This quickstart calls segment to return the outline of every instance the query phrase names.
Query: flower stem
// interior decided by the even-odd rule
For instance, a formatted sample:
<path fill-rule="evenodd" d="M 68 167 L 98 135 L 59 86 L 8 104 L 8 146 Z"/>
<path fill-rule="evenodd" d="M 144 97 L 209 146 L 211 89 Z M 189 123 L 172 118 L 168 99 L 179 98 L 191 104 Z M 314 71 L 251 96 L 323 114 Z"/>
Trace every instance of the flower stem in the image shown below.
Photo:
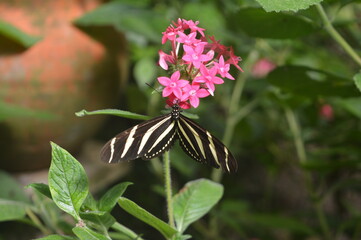
<path fill-rule="evenodd" d="M 336 31 L 324 10 L 321 4 L 316 4 L 316 8 L 319 13 L 324 24 L 324 26 L 326 30 L 331 36 L 346 52 L 357 64 L 361 66 L 361 58 L 339 33 Z"/>
<path fill-rule="evenodd" d="M 167 205 L 167 209 L 169 225 L 174 228 L 175 227 L 173 211 L 173 201 L 172 194 L 171 179 L 171 175 L 170 160 L 169 151 L 166 151 L 164 155 L 163 162 L 164 160 L 164 180 L 166 196 Z"/>
<path fill-rule="evenodd" d="M 294 113 L 289 107 L 285 107 L 285 111 L 286 117 L 288 123 L 293 136 L 294 142 L 296 149 L 297 155 L 300 163 L 304 163 L 307 161 L 305 148 L 303 142 L 299 125 L 296 119 L 296 117 Z"/>
<path fill-rule="evenodd" d="M 305 184 L 309 195 L 313 204 L 313 208 L 314 208 L 325 240 L 332 240 L 331 232 L 327 221 L 325 215 L 322 205 L 322 201 L 316 192 L 312 184 L 312 177 L 310 173 L 305 170 L 304 175 Z M 302 139 L 301 133 L 301 129 L 294 113 L 289 107 L 284 107 L 286 117 L 290 130 L 292 134 L 299 162 L 301 165 L 307 161 L 307 157 L 305 148 L 304 143 Z"/>

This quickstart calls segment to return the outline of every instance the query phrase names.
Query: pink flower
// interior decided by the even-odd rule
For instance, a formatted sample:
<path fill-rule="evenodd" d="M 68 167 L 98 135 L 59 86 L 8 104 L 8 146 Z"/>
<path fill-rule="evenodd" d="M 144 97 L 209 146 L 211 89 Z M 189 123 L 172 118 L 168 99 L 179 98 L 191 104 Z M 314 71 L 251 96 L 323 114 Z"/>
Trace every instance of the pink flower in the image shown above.
<path fill-rule="evenodd" d="M 158 80 L 164 87 L 162 95 L 167 98 L 167 103 L 170 107 L 177 103 L 181 108 L 186 109 L 199 106 L 199 99 L 210 95 L 214 95 L 215 89 L 215 85 L 224 83 L 224 78 L 235 79 L 229 72 L 232 64 L 241 71 L 243 71 L 238 64 L 241 58 L 235 55 L 232 48 L 227 46 L 223 45 L 212 36 L 206 36 L 204 33 L 205 29 L 198 27 L 199 21 L 186 20 L 179 18 L 170 25 L 163 34 L 162 41 L 162 45 L 169 41 L 171 49 L 168 53 L 159 50 L 159 64 L 163 69 L 168 71 L 171 77 L 159 77 Z"/>
<path fill-rule="evenodd" d="M 214 36 L 210 36 L 209 38 L 212 42 L 213 43 L 209 43 L 210 49 L 214 50 L 216 52 L 221 55 L 222 55 L 227 52 L 227 47 L 219 43 L 221 42 L 214 39 L 216 38 Z"/>
<path fill-rule="evenodd" d="M 197 26 L 199 23 L 199 21 L 194 22 L 191 20 L 188 21 L 183 19 L 183 24 L 189 26 L 187 27 L 191 29 L 191 32 L 198 32 L 202 35 L 200 36 L 204 36 L 204 30 L 206 30 Z"/>
<path fill-rule="evenodd" d="M 189 109 L 191 107 L 190 103 L 186 101 L 182 101 L 173 94 L 171 94 L 170 96 L 169 94 L 167 101 L 166 99 L 166 104 L 171 107 L 176 104 L 177 104 L 183 109 Z"/>
<path fill-rule="evenodd" d="M 332 106 L 328 104 L 323 104 L 320 109 L 319 111 L 319 115 L 324 119 L 328 121 L 331 121 L 334 117 L 334 112 Z"/>
<path fill-rule="evenodd" d="M 263 58 L 259 60 L 253 65 L 251 72 L 253 77 L 258 78 L 262 78 L 268 75 L 268 73 L 272 71 L 276 66 L 274 63 L 269 60 L 265 58 Z"/>
<path fill-rule="evenodd" d="M 200 88 L 199 84 L 191 85 L 188 84 L 182 89 L 184 93 L 181 99 L 181 101 L 185 101 L 189 100 L 191 106 L 192 106 L 195 108 L 197 108 L 199 104 L 199 98 L 203 98 L 208 96 L 209 94 L 209 92 L 205 89 Z"/>
<path fill-rule="evenodd" d="M 213 96 L 214 94 L 215 88 L 214 84 L 221 84 L 225 82 L 220 78 L 216 76 L 217 72 L 218 69 L 215 67 L 208 69 L 203 65 L 201 65 L 200 68 L 200 75 L 195 78 L 193 82 L 196 83 L 204 83 L 205 85 L 208 89 L 209 93 Z"/>
<path fill-rule="evenodd" d="M 173 26 L 169 26 L 166 30 L 166 31 L 162 33 L 163 35 L 162 40 L 162 44 L 166 43 L 168 41 L 166 40 L 174 41 L 178 32 L 178 28 L 174 28 Z"/>
<path fill-rule="evenodd" d="M 196 38 L 196 32 L 191 33 L 188 35 L 184 34 L 184 33 L 179 31 L 178 33 L 179 35 L 178 39 L 177 37 L 176 40 L 177 42 L 187 44 L 185 45 L 190 45 L 199 43 L 201 41 L 197 39 Z"/>
<path fill-rule="evenodd" d="M 242 68 L 238 65 L 238 62 L 241 61 L 241 57 L 234 55 L 234 52 L 232 47 L 230 47 L 229 54 L 229 58 L 226 63 L 229 63 L 233 65 L 237 68 L 242 72 L 244 72 Z"/>
<path fill-rule="evenodd" d="M 173 64 L 175 64 L 175 60 L 174 57 L 165 53 L 161 50 L 159 50 L 159 60 L 158 62 L 161 67 L 165 70 L 168 70 L 168 66 L 167 62 Z"/>
<path fill-rule="evenodd" d="M 218 72 L 222 77 L 226 77 L 232 80 L 234 80 L 234 78 L 229 74 L 230 64 L 225 64 L 224 61 L 223 55 L 221 55 L 219 59 L 219 62 L 214 62 L 214 67 L 216 67 Z"/>
<path fill-rule="evenodd" d="M 214 54 L 214 51 L 210 50 L 207 54 L 202 54 L 204 49 L 204 45 L 202 44 L 198 44 L 194 47 L 186 45 L 183 45 L 183 48 L 186 54 L 182 57 L 183 60 L 191 63 L 197 68 L 199 68 L 201 64 L 201 63 L 206 62 L 212 59 Z"/>
<path fill-rule="evenodd" d="M 172 74 L 171 78 L 165 77 L 158 77 L 158 80 L 161 85 L 165 86 L 164 90 L 163 88 L 162 96 L 165 97 L 166 97 L 172 94 L 173 93 L 177 98 L 181 98 L 182 96 L 182 92 L 181 88 L 187 85 L 189 82 L 185 80 L 180 80 L 180 73 L 181 72 L 177 71 Z"/>

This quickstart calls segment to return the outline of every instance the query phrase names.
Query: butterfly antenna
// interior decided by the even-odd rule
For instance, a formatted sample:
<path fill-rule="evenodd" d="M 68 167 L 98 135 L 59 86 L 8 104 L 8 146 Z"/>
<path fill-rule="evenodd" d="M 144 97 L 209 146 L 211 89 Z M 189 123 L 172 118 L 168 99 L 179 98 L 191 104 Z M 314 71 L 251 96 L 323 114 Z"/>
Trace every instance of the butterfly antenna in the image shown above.
<path fill-rule="evenodd" d="M 161 94 L 158 89 L 154 88 L 153 86 L 148 83 L 145 83 L 147 86 L 151 88 L 156 92 L 161 95 Z"/>

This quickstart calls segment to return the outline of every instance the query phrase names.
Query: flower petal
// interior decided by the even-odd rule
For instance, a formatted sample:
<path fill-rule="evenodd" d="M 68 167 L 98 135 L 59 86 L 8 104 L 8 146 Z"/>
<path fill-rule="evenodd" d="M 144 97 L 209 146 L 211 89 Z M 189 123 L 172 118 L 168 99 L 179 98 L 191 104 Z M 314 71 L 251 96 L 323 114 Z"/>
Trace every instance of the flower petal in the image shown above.
<path fill-rule="evenodd" d="M 197 97 L 191 97 L 189 100 L 191 105 L 195 108 L 197 108 L 199 105 L 199 98 Z"/>
<path fill-rule="evenodd" d="M 167 97 L 167 96 L 171 95 L 171 94 L 173 91 L 173 89 L 169 87 L 167 87 L 163 89 L 162 95 L 163 97 Z"/>
<path fill-rule="evenodd" d="M 159 83 L 164 86 L 168 86 L 169 85 L 171 80 L 167 77 L 159 77 L 157 78 Z"/>

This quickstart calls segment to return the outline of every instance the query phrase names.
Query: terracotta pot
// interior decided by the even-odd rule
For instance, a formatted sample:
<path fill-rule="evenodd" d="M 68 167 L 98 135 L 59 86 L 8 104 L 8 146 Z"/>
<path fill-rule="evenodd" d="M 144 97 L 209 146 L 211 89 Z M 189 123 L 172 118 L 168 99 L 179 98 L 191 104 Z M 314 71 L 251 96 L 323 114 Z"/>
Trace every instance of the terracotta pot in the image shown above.
<path fill-rule="evenodd" d="M 0 19 L 14 25 L 21 30 L 31 35 L 39 36 L 43 39 L 23 52 L 14 52 L 9 53 L 9 49 L 0 49 L 0 101 L 17 106 L 39 111 L 51 112 L 56 118 L 48 119 L 42 119 L 37 117 L 13 118 L 0 122 L 0 168 L 15 171 L 33 170 L 48 167 L 51 158 L 49 141 L 53 141 L 74 154 L 79 151 L 82 143 L 98 129 L 104 117 L 99 116 L 93 117 L 78 118 L 73 114 L 82 109 L 92 110 L 111 107 L 118 98 L 120 90 L 120 84 L 126 75 L 124 71 L 127 61 L 124 38 L 118 34 L 114 38 L 114 32 L 110 34 L 117 47 L 105 46 L 74 26 L 71 22 L 98 5 L 97 1 L 91 0 L 59 0 L 55 1 L 39 0 L 2 0 L 0 4 Z"/>

